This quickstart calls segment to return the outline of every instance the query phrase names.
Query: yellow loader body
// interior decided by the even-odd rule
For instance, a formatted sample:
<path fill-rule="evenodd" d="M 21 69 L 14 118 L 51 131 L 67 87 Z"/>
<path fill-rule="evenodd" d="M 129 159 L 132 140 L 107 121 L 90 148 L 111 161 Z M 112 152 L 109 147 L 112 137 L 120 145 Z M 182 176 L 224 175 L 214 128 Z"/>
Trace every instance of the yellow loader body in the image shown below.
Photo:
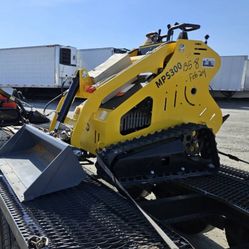
<path fill-rule="evenodd" d="M 209 92 L 209 86 L 210 82 L 220 67 L 220 56 L 203 42 L 192 40 L 179 39 L 175 42 L 163 44 L 146 55 L 136 59 L 130 66 L 99 86 L 93 93 L 89 94 L 87 100 L 76 108 L 73 120 L 74 124 L 71 137 L 71 144 L 76 147 L 83 149 L 95 154 L 97 150 L 112 144 L 142 136 L 159 130 L 168 128 L 179 124 L 188 123 L 205 124 L 216 133 L 222 125 L 222 115 L 220 109 L 211 96 Z M 143 128 L 135 130 L 131 132 L 122 132 L 122 119 L 130 110 L 146 99 L 150 100 L 152 106 L 149 120 Z M 126 99 L 117 105 L 106 108 L 104 103 L 109 96 L 109 103 L 112 98 L 122 98 L 112 94 L 128 84 L 134 87 L 139 83 L 141 87 Z M 152 79 L 144 82 L 136 82 L 137 78 L 144 73 L 153 75 Z"/>

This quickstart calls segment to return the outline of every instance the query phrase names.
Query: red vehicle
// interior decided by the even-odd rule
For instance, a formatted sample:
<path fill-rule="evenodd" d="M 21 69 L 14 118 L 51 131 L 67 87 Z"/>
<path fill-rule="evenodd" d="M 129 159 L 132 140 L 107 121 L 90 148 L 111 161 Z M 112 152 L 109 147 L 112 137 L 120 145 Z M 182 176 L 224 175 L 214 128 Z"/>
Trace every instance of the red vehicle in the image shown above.
<path fill-rule="evenodd" d="M 24 108 L 23 103 L 20 99 L 22 97 L 21 93 L 20 93 L 15 90 L 14 90 L 12 95 L 8 94 L 8 93 L 1 89 L 0 90 L 0 127 L 11 125 L 21 125 L 25 123 L 32 123 L 36 124 L 49 122 L 48 118 L 37 111 L 28 111 Z"/>

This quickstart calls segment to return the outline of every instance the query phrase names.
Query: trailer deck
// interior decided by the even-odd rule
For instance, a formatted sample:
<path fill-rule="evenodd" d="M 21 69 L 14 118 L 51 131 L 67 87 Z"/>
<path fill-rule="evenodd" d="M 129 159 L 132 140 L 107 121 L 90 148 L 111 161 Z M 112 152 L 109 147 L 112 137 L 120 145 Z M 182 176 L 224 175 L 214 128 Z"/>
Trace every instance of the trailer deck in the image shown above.
<path fill-rule="evenodd" d="M 48 248 L 66 249 L 87 248 L 169 248 L 141 214 L 136 210 L 132 204 L 119 194 L 97 182 L 90 179 L 82 182 L 79 186 L 52 194 L 47 195 L 28 202 L 20 203 L 19 201 L 7 184 L 5 179 L 2 175 L 0 178 L 0 197 L 2 210 L 16 238 L 18 243 L 22 249 L 28 248 L 29 240 L 32 236 L 47 237 L 49 241 Z M 189 243 L 180 236 L 169 229 L 165 227 L 165 231 L 168 235 L 180 249 L 190 249 L 193 247 Z"/>

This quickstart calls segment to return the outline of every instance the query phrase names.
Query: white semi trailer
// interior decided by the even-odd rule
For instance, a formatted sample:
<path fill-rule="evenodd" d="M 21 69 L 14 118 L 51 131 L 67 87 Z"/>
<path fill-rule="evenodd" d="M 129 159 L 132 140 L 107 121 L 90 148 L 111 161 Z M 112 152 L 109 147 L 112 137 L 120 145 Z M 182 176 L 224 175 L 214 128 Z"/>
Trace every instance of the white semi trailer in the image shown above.
<path fill-rule="evenodd" d="M 220 69 L 214 78 L 211 83 L 211 89 L 214 96 L 221 97 L 223 96 L 228 97 L 249 97 L 249 63 L 247 55 L 237 55 L 235 56 L 222 56 L 221 59 L 222 61 Z"/>
<path fill-rule="evenodd" d="M 77 49 L 69 46 L 53 45 L 48 45 L 46 46 L 36 46 L 28 47 L 10 48 L 0 49 L 0 87 L 2 88 L 6 87 L 23 88 L 61 88 L 64 83 L 66 88 L 69 85 L 71 76 L 73 77 L 77 69 Z"/>

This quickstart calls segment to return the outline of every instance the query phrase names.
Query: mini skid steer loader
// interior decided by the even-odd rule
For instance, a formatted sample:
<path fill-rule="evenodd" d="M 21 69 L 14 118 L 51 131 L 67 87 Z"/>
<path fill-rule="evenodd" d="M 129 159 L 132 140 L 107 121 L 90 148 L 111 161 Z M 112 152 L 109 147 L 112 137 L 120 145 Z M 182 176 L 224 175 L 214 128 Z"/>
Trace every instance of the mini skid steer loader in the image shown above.
<path fill-rule="evenodd" d="M 63 220 L 62 229 L 69 229 L 73 241 L 84 248 L 89 248 L 77 237 L 81 232 L 74 233 L 65 217 L 67 212 L 63 205 L 72 206 L 77 202 L 73 212 L 81 212 L 84 204 L 89 206 L 97 195 L 90 182 L 88 174 L 82 169 L 82 163 L 86 162 L 96 166 L 97 176 L 114 185 L 146 218 L 165 242 L 169 240 L 165 234 L 169 224 L 184 233 L 198 233 L 206 230 L 210 225 L 225 228 L 230 245 L 237 245 L 248 242 L 247 236 L 249 216 L 243 205 L 225 194 L 234 183 L 244 194 L 248 188 L 244 183 L 248 173 L 236 171 L 229 167 L 220 165 L 215 139 L 215 135 L 219 130 L 223 122 L 221 110 L 209 93 L 209 85 L 220 66 L 220 56 L 207 45 L 207 38 L 204 42 L 188 39 L 189 32 L 199 29 L 200 25 L 192 24 L 177 24 L 168 27 L 167 35 L 161 35 L 161 31 L 148 34 L 145 44 L 125 54 L 112 56 L 106 62 L 89 72 L 83 69 L 79 70 L 70 87 L 63 95 L 59 103 L 47 134 L 29 125 L 24 125 L 0 150 L 0 168 L 5 186 L 9 188 L 20 208 L 26 212 L 40 229 L 51 241 L 51 245 L 57 243 L 51 232 L 58 224 L 57 217 Z M 170 237 L 175 243 L 166 243 L 167 247 L 158 246 L 157 248 L 191 248 L 187 242 L 181 243 L 176 239 L 172 239 L 176 234 Z M 39 244 L 45 246 L 44 238 L 32 237 L 28 244 Z M 69 115 L 69 109 L 75 99 L 80 99 L 80 104 L 76 106 L 73 115 Z M 36 210 L 39 206 L 50 221 L 43 221 Z M 49 208 L 54 197 L 63 209 L 63 213 L 58 204 Z M 241 232 L 234 240 L 234 224 Z M 154 193 L 154 199 L 148 201 L 147 194 Z M 172 39 L 176 30 L 179 34 L 177 40 Z M 106 248 L 100 243 L 96 240 L 99 248 Z M 82 213 L 72 219 L 82 218 Z M 162 225 L 164 232 L 154 221 Z M 24 244 L 20 238 L 22 231 L 16 236 Z M 81 199 L 86 194 L 87 201 Z M 52 209 L 51 220 L 48 214 Z M 135 248 L 123 245 L 122 248 Z"/>
<path fill-rule="evenodd" d="M 148 34 L 146 44 L 126 55 L 122 55 L 116 60 L 111 58 L 93 72 L 80 71 L 78 75 L 66 96 L 60 103 L 49 130 L 61 133 L 57 130 L 62 122 L 72 127 L 67 137 L 70 144 L 83 151 L 82 157 L 97 155 L 102 156 L 109 169 L 119 179 L 143 177 L 143 176 L 152 177 L 156 175 L 163 175 L 169 178 L 176 178 L 213 173 L 219 168 L 219 159 L 217 153 L 214 134 L 218 131 L 222 123 L 222 116 L 221 111 L 209 93 L 209 83 L 220 67 L 220 57 L 210 48 L 204 42 L 187 40 L 188 32 L 198 29 L 199 25 L 183 24 L 170 27 L 167 35 L 161 37 L 160 32 Z M 76 108 L 72 119 L 66 116 L 70 105 L 75 96 L 87 99 Z M 180 29 L 179 37 L 176 42 L 171 41 L 175 29 Z"/>

